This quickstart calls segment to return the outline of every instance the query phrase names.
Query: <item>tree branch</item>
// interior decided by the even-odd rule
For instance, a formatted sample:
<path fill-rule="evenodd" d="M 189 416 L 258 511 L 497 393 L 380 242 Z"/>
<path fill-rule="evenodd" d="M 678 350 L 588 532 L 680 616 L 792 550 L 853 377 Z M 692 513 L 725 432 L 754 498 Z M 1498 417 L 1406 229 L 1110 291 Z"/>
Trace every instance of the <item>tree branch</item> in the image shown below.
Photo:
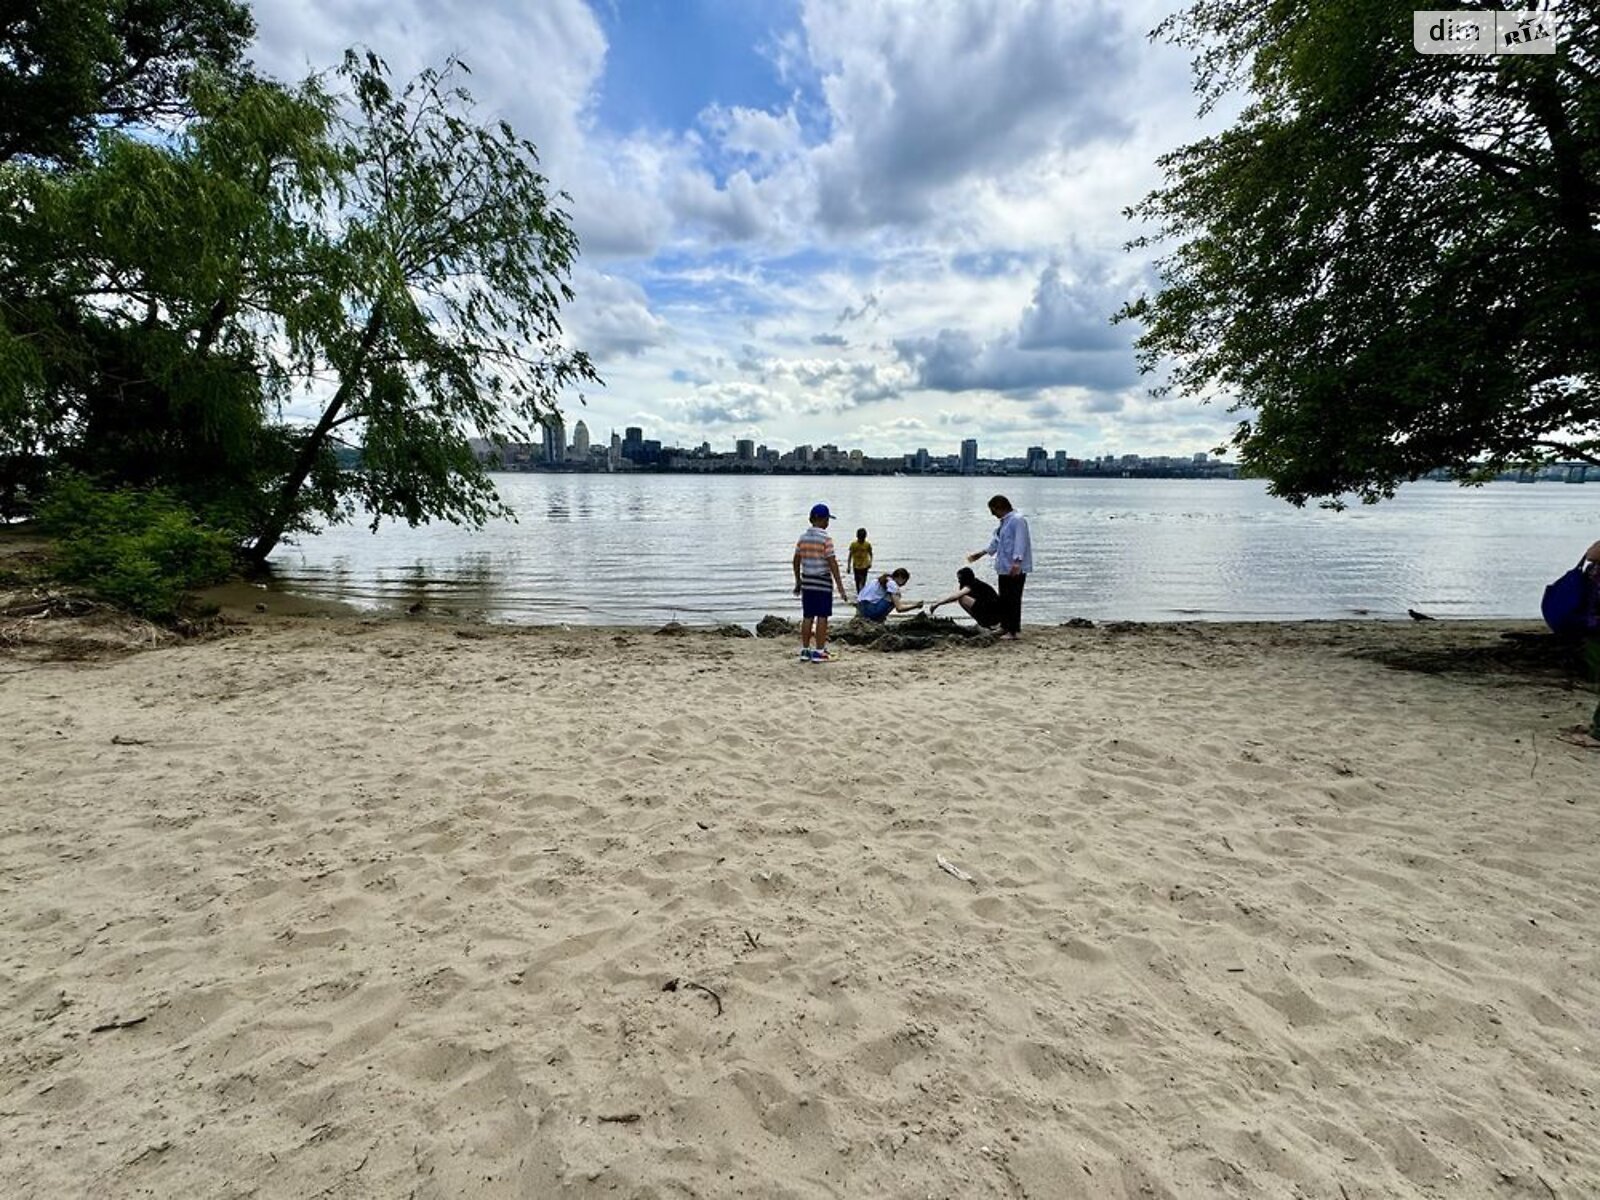
<path fill-rule="evenodd" d="M 1600 453 L 1583 449 L 1563 443 L 1545 439 L 1536 439 L 1531 443 L 1536 447 L 1548 448 L 1573 457 L 1591 465 L 1600 466 Z"/>

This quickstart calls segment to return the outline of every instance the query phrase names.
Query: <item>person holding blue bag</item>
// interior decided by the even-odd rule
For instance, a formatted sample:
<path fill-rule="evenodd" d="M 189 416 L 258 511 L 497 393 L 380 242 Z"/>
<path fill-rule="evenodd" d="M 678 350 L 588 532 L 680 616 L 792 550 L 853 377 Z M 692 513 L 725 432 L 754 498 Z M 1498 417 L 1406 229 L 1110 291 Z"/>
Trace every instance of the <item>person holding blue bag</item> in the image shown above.
<path fill-rule="evenodd" d="M 1575 567 L 1546 588 L 1541 607 L 1546 623 L 1559 638 L 1582 639 L 1584 660 L 1590 677 L 1600 691 L 1600 540 L 1588 549 Z M 1571 731 L 1572 739 L 1582 745 L 1600 749 L 1600 703 L 1598 703 L 1588 728 L 1576 727 Z"/>
<path fill-rule="evenodd" d="M 1585 553 L 1583 563 L 1586 580 L 1589 585 L 1589 627 L 1586 634 L 1585 653 L 1591 677 L 1600 691 L 1600 541 L 1596 541 Z M 1598 701 L 1586 736 L 1593 745 L 1600 746 L 1600 702 Z"/>

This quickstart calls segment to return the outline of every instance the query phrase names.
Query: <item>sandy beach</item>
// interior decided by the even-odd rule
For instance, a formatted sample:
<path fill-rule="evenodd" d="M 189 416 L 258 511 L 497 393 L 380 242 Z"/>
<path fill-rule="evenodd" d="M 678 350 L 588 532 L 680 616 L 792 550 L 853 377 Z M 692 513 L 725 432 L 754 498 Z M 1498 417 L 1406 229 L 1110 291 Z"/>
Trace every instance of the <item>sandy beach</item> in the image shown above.
<path fill-rule="evenodd" d="M 6 1197 L 1307 1197 L 1582 1197 L 1600 1194 L 1600 755 L 1556 740 L 1594 701 L 1554 679 L 1394 669 L 1371 654 L 1460 654 L 1495 645 L 1503 624 L 1206 625 L 1034 630 L 1022 644 L 891 654 L 845 648 L 836 663 L 800 665 L 790 642 L 267 615 L 210 640 L 64 662 L 0 652 L 0 1191 Z"/>

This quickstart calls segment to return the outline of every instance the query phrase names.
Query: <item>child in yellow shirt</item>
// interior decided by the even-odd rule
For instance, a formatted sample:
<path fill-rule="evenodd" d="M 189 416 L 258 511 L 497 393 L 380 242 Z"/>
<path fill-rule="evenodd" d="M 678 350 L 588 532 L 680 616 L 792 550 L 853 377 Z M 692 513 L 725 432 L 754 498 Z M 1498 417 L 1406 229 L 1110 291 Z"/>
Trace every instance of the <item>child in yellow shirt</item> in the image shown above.
<path fill-rule="evenodd" d="M 853 574 L 858 595 L 867 579 L 873 560 L 872 544 L 867 540 L 867 529 L 859 528 L 856 532 L 856 540 L 848 546 L 848 558 L 849 566 Z"/>

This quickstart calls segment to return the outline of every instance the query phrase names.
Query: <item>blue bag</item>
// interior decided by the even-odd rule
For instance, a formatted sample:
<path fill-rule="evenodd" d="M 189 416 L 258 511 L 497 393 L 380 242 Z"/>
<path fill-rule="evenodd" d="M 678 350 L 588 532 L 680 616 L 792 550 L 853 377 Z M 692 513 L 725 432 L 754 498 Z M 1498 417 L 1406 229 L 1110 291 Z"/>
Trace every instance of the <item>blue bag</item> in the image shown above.
<path fill-rule="evenodd" d="M 1578 637 L 1596 628 L 1596 580 L 1582 569 L 1585 564 L 1581 563 L 1545 588 L 1541 606 L 1542 615 L 1552 632 L 1561 637 Z"/>

